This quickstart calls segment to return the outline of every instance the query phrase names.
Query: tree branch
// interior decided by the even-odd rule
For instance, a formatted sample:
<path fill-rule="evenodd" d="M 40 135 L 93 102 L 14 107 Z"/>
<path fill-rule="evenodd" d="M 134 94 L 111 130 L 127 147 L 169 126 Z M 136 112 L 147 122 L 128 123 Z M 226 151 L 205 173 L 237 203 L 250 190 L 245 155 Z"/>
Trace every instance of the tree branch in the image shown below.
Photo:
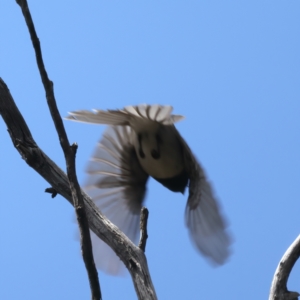
<path fill-rule="evenodd" d="M 22 10 L 30 35 L 33 46 L 35 51 L 37 64 L 46 94 L 48 106 L 58 134 L 60 143 L 65 157 L 69 182 L 78 223 L 79 226 L 81 250 L 86 269 L 88 274 L 92 297 L 93 300 L 102 299 L 97 270 L 94 261 L 88 221 L 85 211 L 84 204 L 76 174 L 75 161 L 77 146 L 74 144 L 70 146 L 66 132 L 56 104 L 53 87 L 53 82 L 49 80 L 44 64 L 39 40 L 35 30 L 35 28 L 28 5 L 26 0 L 16 0 Z"/>
<path fill-rule="evenodd" d="M 147 237 L 148 239 L 147 228 L 147 224 L 149 213 L 148 209 L 144 207 L 143 206 L 141 210 L 140 225 L 140 237 L 139 248 L 144 252 L 145 252 Z"/>
<path fill-rule="evenodd" d="M 291 292 L 287 290 L 287 282 L 290 274 L 294 265 L 298 259 L 300 255 L 300 234 L 286 251 L 281 260 L 275 272 L 270 291 L 269 300 L 297 300 L 300 295 L 298 292 Z"/>
<path fill-rule="evenodd" d="M 11 138 L 14 145 L 26 163 L 42 176 L 52 187 L 56 191 L 66 199 L 73 205 L 69 183 L 66 175 L 38 146 L 34 140 L 28 127 L 18 109 L 5 83 L 0 79 L 0 113 L 6 124 Z M 136 246 L 113 224 L 98 210 L 94 203 L 88 195 L 81 191 L 85 205 L 90 228 L 94 233 L 112 248 L 128 269 L 130 273 L 139 299 L 148 300 L 153 300 L 157 299 L 156 295 L 149 272 L 146 258 L 142 250 Z"/>

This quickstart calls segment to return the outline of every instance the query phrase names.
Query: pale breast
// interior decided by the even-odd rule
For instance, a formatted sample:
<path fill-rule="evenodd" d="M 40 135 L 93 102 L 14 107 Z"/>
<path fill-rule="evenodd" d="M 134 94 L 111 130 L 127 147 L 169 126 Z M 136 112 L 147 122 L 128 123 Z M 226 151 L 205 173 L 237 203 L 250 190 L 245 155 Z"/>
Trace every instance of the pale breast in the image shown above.
<path fill-rule="evenodd" d="M 145 172 L 146 172 L 151 176 L 157 178 L 170 178 L 175 176 L 182 172 L 184 167 L 182 151 L 182 147 L 178 138 L 175 127 L 172 125 L 162 125 L 158 127 L 148 128 L 146 130 L 136 133 L 135 140 L 135 148 L 140 163 Z"/>

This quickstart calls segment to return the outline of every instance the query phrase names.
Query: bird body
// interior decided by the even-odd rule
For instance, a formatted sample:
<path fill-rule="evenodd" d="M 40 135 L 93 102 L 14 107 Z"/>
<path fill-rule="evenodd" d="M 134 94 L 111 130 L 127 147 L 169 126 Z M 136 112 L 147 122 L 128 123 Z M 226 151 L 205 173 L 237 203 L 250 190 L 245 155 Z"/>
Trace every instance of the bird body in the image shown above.
<path fill-rule="evenodd" d="M 172 191 L 183 193 L 188 185 L 189 193 L 185 214 L 186 223 L 191 239 L 198 250 L 212 262 L 217 265 L 223 264 L 227 260 L 231 241 L 226 228 L 226 223 L 221 213 L 210 184 L 207 180 L 204 171 L 173 124 L 184 118 L 179 115 L 172 115 L 172 106 L 149 105 L 143 104 L 136 106 L 128 106 L 121 110 L 94 110 L 93 112 L 84 110 L 69 113 L 67 119 L 80 122 L 109 125 L 97 147 L 87 169 L 89 175 L 86 190 L 101 211 L 133 241 L 136 241 L 139 229 L 139 215 L 146 192 L 146 184 L 150 176 Z M 107 245 L 93 234 L 92 236 L 93 250 L 97 267 L 113 274 L 118 274 L 121 269 L 121 262 Z"/>
<path fill-rule="evenodd" d="M 135 139 L 135 149 L 140 163 L 144 170 L 152 177 L 162 179 L 175 177 L 182 172 L 184 168 L 183 156 L 181 146 L 178 138 L 177 137 L 177 131 L 174 125 L 162 125 L 158 124 L 158 126 L 153 126 L 153 130 L 145 130 L 136 132 L 137 137 Z"/>

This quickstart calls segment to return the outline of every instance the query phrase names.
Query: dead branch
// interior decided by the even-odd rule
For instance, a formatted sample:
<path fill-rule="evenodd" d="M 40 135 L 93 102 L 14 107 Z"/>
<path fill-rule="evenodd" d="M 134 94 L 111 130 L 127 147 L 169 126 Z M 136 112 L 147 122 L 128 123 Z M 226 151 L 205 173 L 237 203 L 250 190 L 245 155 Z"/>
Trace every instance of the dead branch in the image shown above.
<path fill-rule="evenodd" d="M 147 237 L 148 239 L 147 226 L 147 225 L 149 213 L 148 209 L 144 207 L 143 206 L 141 210 L 140 225 L 140 237 L 139 248 L 144 252 L 145 252 Z"/>
<path fill-rule="evenodd" d="M 42 176 L 51 186 L 54 190 L 65 198 L 73 205 L 72 197 L 69 182 L 66 175 L 38 146 L 34 140 L 28 127 L 23 117 L 19 111 L 4 81 L 0 77 L 0 113 L 7 126 L 13 144 L 27 164 Z M 81 190 L 90 227 L 92 231 L 112 248 L 128 269 L 130 273 L 139 299 L 152 300 L 157 299 L 148 268 L 146 257 L 141 249 L 133 244 L 128 238 L 99 211 L 89 196 Z"/>
<path fill-rule="evenodd" d="M 17 2 L 21 8 L 23 14 L 29 31 L 34 50 L 36 55 L 36 59 L 41 78 L 45 89 L 48 106 L 59 137 L 59 140 L 66 160 L 67 172 L 71 193 L 79 227 L 80 237 L 81 251 L 88 275 L 92 297 L 93 300 L 102 299 L 97 270 L 94 261 L 88 221 L 80 188 L 77 178 L 75 164 L 75 159 L 77 148 L 77 144 L 70 145 L 63 123 L 56 104 L 53 87 L 53 82 L 49 80 L 43 60 L 40 44 L 31 15 L 28 5 L 26 0 L 17 0 Z"/>
<path fill-rule="evenodd" d="M 297 300 L 300 295 L 298 292 L 291 292 L 287 290 L 287 282 L 290 274 L 294 265 L 298 259 L 300 255 L 300 234 L 286 251 L 281 260 L 275 272 L 271 286 L 269 300 Z"/>

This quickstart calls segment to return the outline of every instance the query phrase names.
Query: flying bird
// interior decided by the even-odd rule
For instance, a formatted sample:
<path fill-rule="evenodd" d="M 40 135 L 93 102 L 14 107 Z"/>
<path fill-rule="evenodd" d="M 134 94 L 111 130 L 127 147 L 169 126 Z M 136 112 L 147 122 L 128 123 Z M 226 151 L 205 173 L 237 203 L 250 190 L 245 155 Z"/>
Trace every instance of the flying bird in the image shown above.
<path fill-rule="evenodd" d="M 187 187 L 189 194 L 185 211 L 185 222 L 194 245 L 206 258 L 215 265 L 223 265 L 230 255 L 231 238 L 227 230 L 227 225 L 213 192 L 211 185 L 207 179 L 203 169 L 193 154 L 191 150 L 174 125 L 185 117 L 178 115 L 172 115 L 173 106 L 150 105 L 143 104 L 135 106 L 128 106 L 119 110 L 95 110 L 91 111 L 83 110 L 70 112 L 66 119 L 79 122 L 109 125 L 103 135 L 87 167 L 88 178 L 85 189 L 102 213 L 134 242 L 138 239 L 140 213 L 146 194 L 146 186 L 149 176 L 153 178 L 171 191 L 183 193 Z M 91 232 L 94 256 L 95 262 L 98 268 L 115 275 L 122 272 L 123 264 L 110 247 Z"/>

